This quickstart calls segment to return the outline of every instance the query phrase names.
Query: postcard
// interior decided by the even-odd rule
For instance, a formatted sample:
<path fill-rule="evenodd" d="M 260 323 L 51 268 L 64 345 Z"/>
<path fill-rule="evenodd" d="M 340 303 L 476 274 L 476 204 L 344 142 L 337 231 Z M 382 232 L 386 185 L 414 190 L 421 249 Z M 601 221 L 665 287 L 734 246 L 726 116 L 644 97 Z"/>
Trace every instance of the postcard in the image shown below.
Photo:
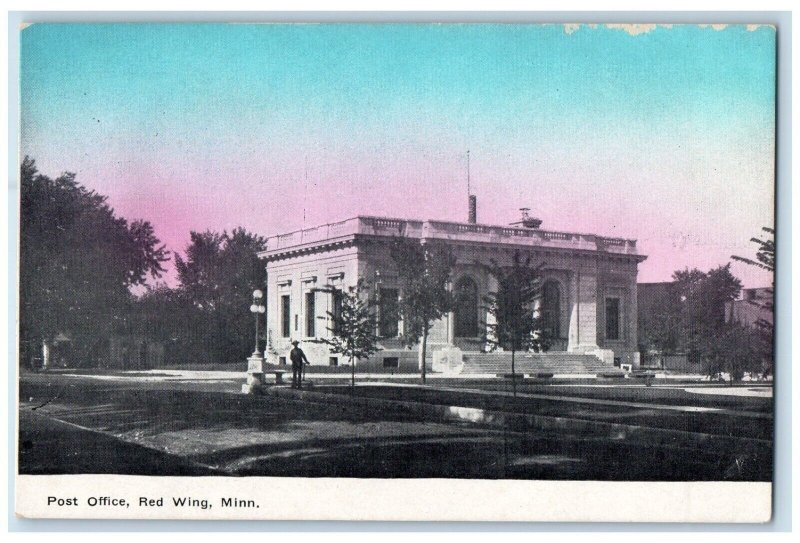
<path fill-rule="evenodd" d="M 700 522 L 768 522 L 773 511 L 776 27 L 756 24 L 419 24 L 35 23 L 20 31 L 19 266 L 17 516 L 26 518 Z"/>

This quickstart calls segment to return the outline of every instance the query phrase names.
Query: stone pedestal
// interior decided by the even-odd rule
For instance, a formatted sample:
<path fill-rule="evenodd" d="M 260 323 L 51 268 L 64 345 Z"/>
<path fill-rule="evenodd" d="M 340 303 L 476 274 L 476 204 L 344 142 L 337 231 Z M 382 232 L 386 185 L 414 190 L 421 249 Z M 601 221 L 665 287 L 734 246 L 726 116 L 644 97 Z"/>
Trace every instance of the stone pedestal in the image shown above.
<path fill-rule="evenodd" d="M 263 374 L 265 370 L 265 360 L 263 356 L 259 353 L 253 353 L 248 359 L 248 365 L 247 374 L 258 373 Z"/>
<path fill-rule="evenodd" d="M 614 366 L 614 351 L 610 349 L 595 348 L 595 349 L 585 351 L 585 354 L 593 355 L 600 359 L 605 364 L 610 366 Z"/>
<path fill-rule="evenodd" d="M 253 394 L 260 393 L 265 383 L 265 361 L 261 353 L 253 353 L 248 359 L 248 365 L 246 383 L 242 387 L 242 392 L 248 394 Z"/>

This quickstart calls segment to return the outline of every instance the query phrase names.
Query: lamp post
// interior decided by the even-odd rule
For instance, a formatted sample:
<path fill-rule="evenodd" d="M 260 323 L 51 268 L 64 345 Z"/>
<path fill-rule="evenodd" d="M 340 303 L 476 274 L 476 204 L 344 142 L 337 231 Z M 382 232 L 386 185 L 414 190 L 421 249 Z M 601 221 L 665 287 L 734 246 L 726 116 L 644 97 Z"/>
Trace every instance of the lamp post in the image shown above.
<path fill-rule="evenodd" d="M 259 330 L 259 315 L 265 313 L 265 307 L 262 302 L 263 297 L 263 293 L 259 288 L 253 291 L 253 303 L 250 307 L 250 311 L 255 315 L 255 348 L 253 354 L 254 357 L 258 357 L 262 354 L 259 349 L 259 340 L 258 336 Z"/>
<path fill-rule="evenodd" d="M 252 394 L 259 393 L 262 389 L 264 382 L 265 361 L 259 348 L 259 315 L 265 313 L 266 309 L 262 302 L 263 298 L 263 293 L 260 289 L 253 290 L 253 302 L 250 307 L 250 311 L 254 314 L 255 320 L 255 346 L 253 354 L 248 359 L 247 381 L 242 387 L 242 392 Z"/>

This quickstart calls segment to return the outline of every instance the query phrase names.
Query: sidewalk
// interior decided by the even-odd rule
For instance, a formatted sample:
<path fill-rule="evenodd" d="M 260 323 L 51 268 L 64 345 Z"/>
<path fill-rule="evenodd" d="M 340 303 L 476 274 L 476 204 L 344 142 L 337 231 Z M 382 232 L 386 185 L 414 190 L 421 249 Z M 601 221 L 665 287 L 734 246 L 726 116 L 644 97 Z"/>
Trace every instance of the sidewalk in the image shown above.
<path fill-rule="evenodd" d="M 26 410 L 21 410 L 19 421 L 19 465 L 25 469 L 20 471 L 29 474 L 105 474 L 124 473 L 132 475 L 147 475 L 157 472 L 161 475 L 174 476 L 197 476 L 220 475 L 213 470 L 178 457 L 140 445 L 124 441 L 101 432 L 90 430 L 81 426 Z"/>

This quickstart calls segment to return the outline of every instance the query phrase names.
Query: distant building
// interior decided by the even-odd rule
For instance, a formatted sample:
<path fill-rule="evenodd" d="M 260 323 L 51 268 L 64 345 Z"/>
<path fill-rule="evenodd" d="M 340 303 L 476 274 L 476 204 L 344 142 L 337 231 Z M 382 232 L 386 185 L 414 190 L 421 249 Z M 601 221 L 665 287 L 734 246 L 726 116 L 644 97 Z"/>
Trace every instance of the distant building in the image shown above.
<path fill-rule="evenodd" d="M 36 369 L 94 367 L 125 370 L 134 369 L 149 369 L 165 365 L 167 343 L 163 338 L 163 331 L 158 329 L 158 321 L 155 310 L 132 304 L 120 312 L 120 318 L 115 319 L 110 330 L 92 338 L 90 349 L 81 348 L 87 341 L 80 336 L 74 337 L 68 332 L 60 332 L 50 341 L 43 344 L 42 357 L 31 361 L 31 368 Z"/>
<path fill-rule="evenodd" d="M 283 363 L 294 339 L 299 339 L 312 364 L 338 365 L 347 362 L 312 340 L 328 334 L 327 312 L 335 309 L 332 295 L 317 290 L 326 284 L 342 288 L 355 285 L 360 277 L 372 283 L 380 303 L 379 330 L 382 350 L 361 365 L 367 367 L 417 367 L 416 351 L 404 349 L 398 337 L 403 331 L 403 322 L 388 318 L 402 293 L 389 251 L 392 239 L 399 236 L 450 245 L 457 259 L 451 284 L 463 295 L 457 309 L 434 324 L 428 341 L 433 360 L 437 350 L 455 348 L 466 354 L 486 351 L 481 328 L 490 317 L 483 306 L 483 297 L 496 288 L 496 282 L 483 266 L 491 261 L 510 263 L 515 250 L 533 257 L 533 263 L 544 263 L 543 299 L 539 308 L 556 340 L 551 352 L 594 355 L 609 366 L 627 364 L 638 367 L 637 326 L 637 268 L 646 257 L 637 252 L 635 240 L 602 237 L 597 235 L 540 230 L 540 221 L 525 214 L 515 226 L 478 224 L 474 196 L 470 202 L 469 222 L 422 221 L 363 216 L 270 237 L 260 257 L 265 262 L 268 278 L 267 303 L 268 362 Z"/>
<path fill-rule="evenodd" d="M 165 362 L 165 350 L 162 342 L 152 340 L 142 336 L 113 334 L 108 341 L 108 352 L 102 363 L 104 367 L 118 369 L 148 369 L 163 366 Z"/>
<path fill-rule="evenodd" d="M 729 322 L 737 322 L 745 326 L 751 327 L 755 327 L 757 322 L 764 322 L 772 325 L 774 321 L 773 302 L 774 298 L 773 293 L 773 289 L 768 287 L 761 287 L 759 288 L 753 288 L 743 289 L 741 293 L 741 299 L 726 303 L 725 309 L 726 313 L 726 320 Z"/>

